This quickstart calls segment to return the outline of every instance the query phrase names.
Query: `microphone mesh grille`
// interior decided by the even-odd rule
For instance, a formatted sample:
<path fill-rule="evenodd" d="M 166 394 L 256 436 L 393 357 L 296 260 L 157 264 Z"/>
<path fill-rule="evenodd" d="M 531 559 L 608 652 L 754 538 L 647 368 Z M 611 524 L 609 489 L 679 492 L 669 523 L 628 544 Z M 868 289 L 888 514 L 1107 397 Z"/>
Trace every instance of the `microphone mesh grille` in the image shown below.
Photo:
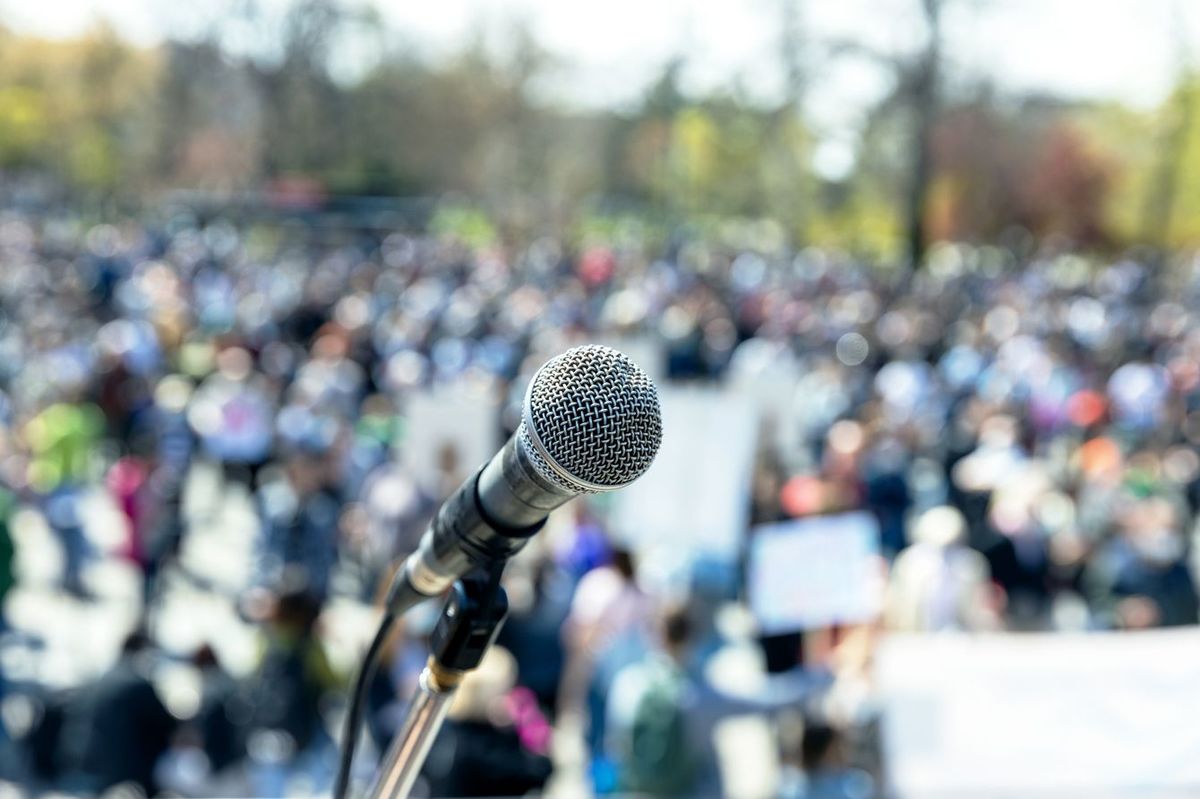
<path fill-rule="evenodd" d="M 662 434 L 661 414 L 656 388 L 645 372 L 621 352 L 597 344 L 573 348 L 547 362 L 533 377 L 519 434 L 525 450 L 542 476 L 571 491 L 588 493 L 621 487 L 635 480 L 648 468 L 659 448 Z"/>

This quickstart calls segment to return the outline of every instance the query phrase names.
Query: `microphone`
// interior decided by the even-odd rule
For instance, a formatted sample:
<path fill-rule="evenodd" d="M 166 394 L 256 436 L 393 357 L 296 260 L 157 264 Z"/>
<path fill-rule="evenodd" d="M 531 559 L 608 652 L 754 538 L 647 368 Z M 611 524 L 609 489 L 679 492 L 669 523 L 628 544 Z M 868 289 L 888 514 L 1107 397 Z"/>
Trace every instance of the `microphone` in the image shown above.
<path fill-rule="evenodd" d="M 662 435 L 661 412 L 655 385 L 641 368 L 618 350 L 598 345 L 574 347 L 545 363 L 534 375 L 527 390 L 519 428 L 495 456 L 447 499 L 423 536 L 417 550 L 408 557 L 387 601 L 390 608 L 438 595 L 473 568 L 489 568 L 515 554 L 542 528 L 550 512 L 579 495 L 612 491 L 630 484 L 647 470 L 658 451 Z"/>

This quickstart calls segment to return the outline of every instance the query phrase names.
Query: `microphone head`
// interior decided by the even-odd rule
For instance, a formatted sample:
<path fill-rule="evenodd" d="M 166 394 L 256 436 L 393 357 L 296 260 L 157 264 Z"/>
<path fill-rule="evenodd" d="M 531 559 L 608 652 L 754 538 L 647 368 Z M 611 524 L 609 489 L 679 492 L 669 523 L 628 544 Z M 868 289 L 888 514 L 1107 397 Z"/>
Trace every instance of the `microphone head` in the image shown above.
<path fill-rule="evenodd" d="M 544 364 L 532 378 L 526 397 L 517 440 L 541 477 L 574 493 L 593 493 L 615 490 L 631 483 L 649 467 L 659 448 L 662 435 L 661 412 L 655 385 L 641 368 L 617 350 L 596 344 L 572 348 Z"/>

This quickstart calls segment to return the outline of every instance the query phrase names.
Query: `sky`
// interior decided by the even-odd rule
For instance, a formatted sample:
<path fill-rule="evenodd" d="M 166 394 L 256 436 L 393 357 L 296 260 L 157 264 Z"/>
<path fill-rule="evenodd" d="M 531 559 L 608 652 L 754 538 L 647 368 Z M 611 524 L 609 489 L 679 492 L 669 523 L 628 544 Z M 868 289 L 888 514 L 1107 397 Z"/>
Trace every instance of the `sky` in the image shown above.
<path fill-rule="evenodd" d="M 431 58 L 450 53 L 481 26 L 492 45 L 502 48 L 514 19 L 525 23 L 554 58 L 555 66 L 541 88 L 555 102 L 586 107 L 620 107 L 636 101 L 670 58 L 685 58 L 684 87 L 700 90 L 735 85 L 752 97 L 777 98 L 783 85 L 778 58 L 783 3 L 793 3 L 812 55 L 804 108 L 822 140 L 829 171 L 836 171 L 868 108 L 890 89 L 890 74 L 865 57 L 816 58 L 821 48 L 836 42 L 852 42 L 872 52 L 890 55 L 915 51 L 925 39 L 919 0 L 606 0 L 602 3 L 565 0 L 438 0 L 434 3 L 374 0 L 390 34 L 383 46 L 414 48 Z M 946 78 L 962 85 L 985 78 L 1007 93 L 1037 92 L 1089 99 L 1114 99 L 1142 109 L 1155 106 L 1166 96 L 1179 73 L 1181 58 L 1200 48 L 1200 4 L 1191 0 L 945 0 Z M 0 0 L 0 21 L 16 30 L 52 37 L 74 36 L 103 17 L 129 39 L 149 46 L 169 35 L 194 36 L 236 0 L 196 3 L 167 3 L 155 0 Z M 349 43 L 340 50 L 339 67 L 349 74 L 370 64 L 373 44 Z M 258 0 L 259 4 L 280 15 L 293 0 Z M 341 0 L 348 8 L 360 7 L 371 0 Z"/>

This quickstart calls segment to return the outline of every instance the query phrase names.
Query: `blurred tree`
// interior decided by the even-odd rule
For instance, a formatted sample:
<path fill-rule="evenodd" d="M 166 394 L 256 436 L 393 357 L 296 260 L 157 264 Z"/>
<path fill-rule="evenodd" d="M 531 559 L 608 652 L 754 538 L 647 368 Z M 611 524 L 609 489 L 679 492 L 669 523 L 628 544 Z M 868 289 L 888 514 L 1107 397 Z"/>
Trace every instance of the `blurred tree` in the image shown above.
<path fill-rule="evenodd" d="M 1106 224 L 1106 207 L 1115 167 L 1110 158 L 1096 149 L 1076 127 L 1063 120 L 1050 125 L 1039 138 L 1022 181 L 1022 204 L 1015 218 L 1038 236 L 1057 234 L 1065 236 L 1079 246 L 1094 247 L 1112 244 L 1112 239 Z"/>
<path fill-rule="evenodd" d="M 1197 89 L 1192 81 L 1185 81 L 1173 94 L 1168 103 L 1167 114 L 1170 120 L 1160 152 L 1158 167 L 1145 206 L 1144 229 L 1143 240 L 1162 248 L 1169 246 L 1171 239 L 1173 216 L 1177 201 L 1179 180 L 1186 162 L 1189 142 L 1195 111 Z"/>
<path fill-rule="evenodd" d="M 632 182 L 655 207 L 669 213 L 677 213 L 679 158 L 675 154 L 676 138 L 675 126 L 678 114 L 689 105 L 679 83 L 684 61 L 680 56 L 667 61 L 655 82 L 651 85 L 635 118 L 630 133 L 628 168 L 633 178 Z"/>
<path fill-rule="evenodd" d="M 0 165 L 6 168 L 31 166 L 38 163 L 39 149 L 49 133 L 48 110 L 43 96 L 35 89 L 29 86 L 7 85 L 0 89 Z"/>
<path fill-rule="evenodd" d="M 783 101 L 771 117 L 767 146 L 762 154 L 763 179 L 768 205 L 783 221 L 795 241 L 804 241 L 807 237 L 807 220 L 813 200 L 813 182 L 807 165 L 811 154 L 811 137 L 802 119 L 806 82 L 804 65 L 805 41 L 800 0 L 779 0 L 780 22 L 779 61 L 784 87 Z"/>
<path fill-rule="evenodd" d="M 934 172 L 926 221 L 930 235 L 936 239 L 984 242 L 997 240 L 1012 224 L 1022 225 L 1037 235 L 1062 235 L 1082 246 L 1101 246 L 1119 241 L 1111 222 L 1111 190 L 1119 173 L 1110 151 L 1095 140 L 1086 127 L 1074 121 L 1083 111 L 1055 100 L 1028 101 L 1016 109 L 1005 111 L 985 93 L 969 104 L 946 108 L 932 134 L 931 149 Z"/>
<path fill-rule="evenodd" d="M 1104 153 L 1113 165 L 1109 179 L 1107 203 L 1104 215 L 1108 236 L 1114 243 L 1123 245 L 1152 241 L 1146 238 L 1147 226 L 1147 207 L 1152 204 L 1150 198 L 1153 193 L 1155 164 L 1161 161 L 1160 147 L 1155 135 L 1160 126 L 1157 120 L 1165 112 L 1149 113 L 1131 110 L 1115 102 L 1083 105 L 1062 114 L 1090 143 L 1097 152 Z"/>
<path fill-rule="evenodd" d="M 875 109 L 869 116 L 862 135 L 858 156 L 858 168 L 844 180 L 823 182 L 818 192 L 818 212 L 810 224 L 811 242 L 822 246 L 846 248 L 869 257 L 893 260 L 903 251 L 902 217 L 896 210 L 903 207 L 903 186 L 908 173 L 906 142 L 907 120 L 885 103 Z"/>
<path fill-rule="evenodd" d="M 865 45 L 858 38 L 834 40 L 829 49 L 829 58 L 854 57 L 874 65 L 893 77 L 893 88 L 870 114 L 868 132 L 877 136 L 881 130 L 892 128 L 895 116 L 903 119 L 902 129 L 891 129 L 888 134 L 905 142 L 904 153 L 888 153 L 889 161 L 899 154 L 904 164 L 904 174 L 898 185 L 903 186 L 903 200 L 897 205 L 902 215 L 904 234 L 903 252 L 911 272 L 921 267 L 930 236 L 927 226 L 931 188 L 934 179 L 933 134 L 940 113 L 939 88 L 942 53 L 942 21 L 944 0 L 919 0 L 919 7 L 925 27 L 924 43 L 915 53 L 882 52 Z"/>
<path fill-rule="evenodd" d="M 931 133 L 931 159 L 935 177 L 931 182 L 925 222 L 928 235 L 934 240 L 989 241 L 1012 223 L 1019 204 L 1020 182 L 1023 176 L 1020 162 L 1024 149 L 1022 140 L 1027 134 L 994 107 L 988 95 L 968 105 L 946 110 Z"/>
<path fill-rule="evenodd" d="M 912 145 L 912 173 L 910 177 L 906 213 L 907 256 L 911 271 L 921 267 L 928 242 L 925 226 L 930 185 L 933 174 L 931 134 L 937 117 L 939 71 L 941 55 L 941 22 L 942 0 L 921 0 L 928 31 L 926 46 L 903 83 L 911 98 L 912 112 L 915 118 Z"/>
<path fill-rule="evenodd" d="M 1188 139 L 1195 115 L 1196 92 L 1192 76 L 1191 49 L 1187 33 L 1188 29 L 1181 5 L 1176 1 L 1172 6 L 1172 29 L 1175 39 L 1176 60 L 1180 77 L 1177 88 L 1166 105 L 1167 124 L 1164 129 L 1157 167 L 1145 205 L 1143 236 L 1145 242 L 1163 248 L 1168 246 L 1178 190 L 1177 186 L 1187 155 Z"/>
<path fill-rule="evenodd" d="M 141 156 L 149 151 L 147 131 L 151 115 L 147 101 L 158 72 L 155 54 L 127 46 L 108 25 L 100 24 L 76 40 L 51 41 L 19 36 L 0 29 L 0 163 L 10 168 L 36 168 L 102 194 L 139 186 L 148 170 Z"/>
<path fill-rule="evenodd" d="M 1200 171 L 1200 127 L 1187 110 L 1198 84 L 1188 74 L 1157 116 L 1106 105 L 1000 97 L 986 88 L 963 92 L 964 80 L 938 90 L 942 0 L 919 0 L 928 37 L 917 52 L 878 53 L 856 40 L 812 47 L 801 25 L 802 0 L 778 0 L 776 64 L 784 92 L 770 102 L 731 88 L 685 93 L 683 58 L 670 59 L 633 109 L 573 110 L 548 103 L 542 90 L 557 66 L 522 21 L 478 29 L 457 52 L 431 60 L 385 27 L 378 11 L 334 0 L 301 0 L 281 6 L 261 0 L 227 0 L 229 7 L 202 37 L 153 49 L 134 49 L 102 25 L 75 41 L 47 42 L 0 31 L 0 168 L 48 170 L 74 186 L 103 194 L 158 185 L 233 191 L 298 177 L 316 194 L 455 195 L 454 207 L 486 214 L 499 240 L 525 239 L 543 232 L 595 229 L 598 220 L 644 218 L 660 233 L 683 222 L 713 232 L 722 220 L 740 220 L 738 229 L 783 229 L 790 243 L 841 246 L 892 259 L 904 253 L 918 266 L 926 242 L 934 238 L 991 241 L 1016 221 L 1040 234 L 1065 234 L 1092 244 L 1124 244 L 1145 236 L 1175 243 L 1200 240 L 1200 207 L 1185 188 Z M 806 82 L 845 54 L 864 58 L 894 83 L 846 145 L 849 171 L 816 173 L 812 166 L 817 135 L 803 111 Z"/>
<path fill-rule="evenodd" d="M 1200 198 L 1194 189 L 1200 179 L 1200 114 L 1195 113 L 1196 103 L 1200 101 L 1200 76 L 1190 74 L 1181 81 L 1163 107 L 1158 118 L 1159 130 L 1165 130 L 1167 141 L 1157 149 L 1158 159 L 1146 198 L 1145 234 L 1150 243 L 1178 247 L 1194 247 L 1200 245 Z M 1171 174 L 1163 175 L 1169 169 Z"/>
<path fill-rule="evenodd" d="M 346 122 L 344 98 L 329 75 L 330 49 L 346 19 L 339 5 L 333 0 L 299 0 L 291 6 L 284 19 L 281 40 L 282 56 L 276 63 L 261 58 L 256 65 L 265 118 L 263 136 L 271 145 L 264 150 L 264 171 L 267 176 L 276 177 L 290 173 L 321 174 L 344 155 Z"/>
<path fill-rule="evenodd" d="M 263 120 L 254 75 L 244 66 L 231 61 L 212 38 L 198 43 L 169 42 L 165 46 L 166 65 L 159 87 L 159 136 L 156 163 L 160 176 L 169 183 L 220 191 L 252 188 L 261 178 Z"/>

